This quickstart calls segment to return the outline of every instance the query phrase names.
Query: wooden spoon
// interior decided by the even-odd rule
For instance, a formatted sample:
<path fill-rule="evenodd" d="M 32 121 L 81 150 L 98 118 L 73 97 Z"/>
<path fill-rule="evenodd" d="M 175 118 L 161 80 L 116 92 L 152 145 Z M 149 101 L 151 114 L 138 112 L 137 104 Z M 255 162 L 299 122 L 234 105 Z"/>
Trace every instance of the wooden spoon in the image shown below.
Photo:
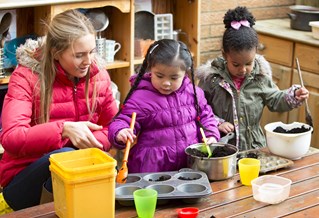
<path fill-rule="evenodd" d="M 127 165 L 129 152 L 131 145 L 131 141 L 127 139 L 125 151 L 123 159 L 121 168 L 118 173 L 116 180 L 117 183 L 126 183 L 127 178 L 128 174 L 128 169 Z M 132 129 L 133 131 L 134 127 L 136 118 L 136 112 L 133 112 L 130 124 L 130 129 Z"/>
<path fill-rule="evenodd" d="M 305 99 L 306 115 L 306 123 L 312 127 L 313 127 L 313 121 L 309 107 L 307 99 Z M 296 58 L 296 61 L 298 73 L 300 81 L 302 87 L 304 87 L 304 83 L 302 77 L 300 67 L 298 58 Z"/>

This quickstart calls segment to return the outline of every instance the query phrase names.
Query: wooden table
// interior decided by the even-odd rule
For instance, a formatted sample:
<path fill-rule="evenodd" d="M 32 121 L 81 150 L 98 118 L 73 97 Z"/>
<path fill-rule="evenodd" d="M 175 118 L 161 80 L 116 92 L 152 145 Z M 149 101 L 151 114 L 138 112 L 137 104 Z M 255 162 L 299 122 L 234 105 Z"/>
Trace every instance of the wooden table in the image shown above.
<path fill-rule="evenodd" d="M 289 168 L 278 170 L 267 174 L 279 175 L 290 179 L 294 182 L 291 187 L 289 199 L 277 205 L 271 205 L 259 202 L 254 200 L 252 194 L 252 187 L 241 185 L 238 174 L 228 180 L 212 182 L 211 186 L 213 190 L 213 194 L 203 198 L 198 202 L 194 204 L 186 204 L 179 200 L 171 201 L 169 204 L 157 206 L 155 217 L 176 218 L 177 214 L 176 209 L 184 207 L 198 207 L 200 211 L 198 218 L 223 217 L 302 217 L 306 216 L 311 217 L 319 217 L 319 153 L 315 153 L 298 160 L 294 161 L 294 165 Z M 53 218 L 57 217 L 54 212 L 54 203 L 46 204 L 14 212 L 2 217 L 32 217 Z M 136 217 L 135 207 L 125 207 L 117 205 L 115 213 L 116 217 L 123 218 Z"/>

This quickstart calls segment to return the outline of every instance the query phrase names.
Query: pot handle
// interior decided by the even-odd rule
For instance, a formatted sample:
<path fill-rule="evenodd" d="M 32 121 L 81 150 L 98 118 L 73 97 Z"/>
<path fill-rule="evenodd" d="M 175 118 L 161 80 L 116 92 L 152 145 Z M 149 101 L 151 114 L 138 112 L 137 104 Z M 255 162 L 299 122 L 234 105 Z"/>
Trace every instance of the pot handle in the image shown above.
<path fill-rule="evenodd" d="M 230 139 L 234 138 L 235 134 L 234 132 L 229 132 L 228 134 L 221 138 L 219 142 L 226 144 L 227 144 Z"/>
<path fill-rule="evenodd" d="M 295 20 L 296 18 L 296 14 L 288 13 L 286 14 L 288 15 L 290 19 Z"/>

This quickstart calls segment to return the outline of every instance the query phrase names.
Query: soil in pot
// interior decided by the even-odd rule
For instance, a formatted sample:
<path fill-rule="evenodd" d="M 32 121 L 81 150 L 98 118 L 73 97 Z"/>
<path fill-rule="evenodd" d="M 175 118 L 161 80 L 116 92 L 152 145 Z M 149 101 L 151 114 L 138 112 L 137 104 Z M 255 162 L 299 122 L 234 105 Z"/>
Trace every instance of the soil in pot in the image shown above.
<path fill-rule="evenodd" d="M 291 134 L 300 133 L 307 132 L 311 129 L 303 125 L 303 126 L 290 129 L 291 130 L 287 130 L 280 126 L 276 127 L 273 131 L 273 132 L 280 133 L 286 133 Z"/>
<path fill-rule="evenodd" d="M 231 148 L 226 146 L 218 146 L 217 148 L 216 146 L 212 152 L 212 156 L 209 158 L 222 157 L 223 157 L 231 155 L 235 153 L 234 149 Z M 191 148 L 190 150 L 189 148 L 189 154 L 193 156 L 200 157 L 207 157 L 208 155 L 208 154 L 199 150 L 195 148 Z"/>

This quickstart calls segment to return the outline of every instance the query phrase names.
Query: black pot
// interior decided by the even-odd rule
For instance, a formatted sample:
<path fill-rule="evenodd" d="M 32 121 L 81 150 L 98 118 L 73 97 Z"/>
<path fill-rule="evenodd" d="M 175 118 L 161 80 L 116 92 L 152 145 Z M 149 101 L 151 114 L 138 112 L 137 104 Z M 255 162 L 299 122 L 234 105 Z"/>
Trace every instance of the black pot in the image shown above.
<path fill-rule="evenodd" d="M 292 13 L 288 13 L 288 15 L 290 18 L 290 27 L 293 29 L 305 31 L 311 31 L 311 26 L 309 26 L 309 22 L 312 21 L 319 21 L 319 8 L 314 7 L 310 6 L 298 5 L 294 5 L 289 7 Z"/>

